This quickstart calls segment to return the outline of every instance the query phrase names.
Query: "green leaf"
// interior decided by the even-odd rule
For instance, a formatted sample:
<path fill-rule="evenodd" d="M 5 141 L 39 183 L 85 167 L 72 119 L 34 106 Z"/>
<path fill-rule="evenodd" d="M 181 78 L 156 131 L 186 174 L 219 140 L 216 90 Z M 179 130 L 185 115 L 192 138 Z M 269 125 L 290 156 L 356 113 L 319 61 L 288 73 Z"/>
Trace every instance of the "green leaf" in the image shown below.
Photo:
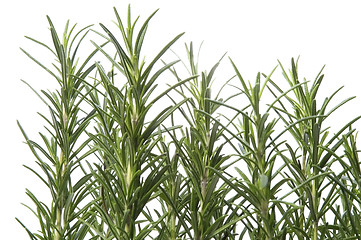
<path fill-rule="evenodd" d="M 148 66 L 142 74 L 141 78 L 143 79 L 147 79 L 150 72 L 155 64 L 163 55 L 184 33 L 182 33 L 178 35 L 167 44 L 156 56 Z"/>

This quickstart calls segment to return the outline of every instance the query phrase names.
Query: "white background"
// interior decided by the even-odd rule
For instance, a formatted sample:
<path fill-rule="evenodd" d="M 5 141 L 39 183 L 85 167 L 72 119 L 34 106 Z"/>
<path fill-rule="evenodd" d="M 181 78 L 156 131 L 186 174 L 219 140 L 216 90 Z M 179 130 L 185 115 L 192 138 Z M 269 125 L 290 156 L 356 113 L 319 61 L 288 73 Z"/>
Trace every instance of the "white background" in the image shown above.
<path fill-rule="evenodd" d="M 133 16 L 140 15 L 142 21 L 155 10 L 161 8 L 150 25 L 148 41 L 153 42 L 155 50 L 180 32 L 187 32 L 172 49 L 178 52 L 183 52 L 183 42 L 193 41 L 197 45 L 204 40 L 203 57 L 205 63 L 215 63 L 224 52 L 234 60 L 245 79 L 253 81 L 258 71 L 269 73 L 277 64 L 278 58 L 288 69 L 291 57 L 300 57 L 300 75 L 311 80 L 315 77 L 322 66 L 326 63 L 324 86 L 325 90 L 330 92 L 340 86 L 345 85 L 339 99 L 354 95 L 358 97 L 344 108 L 332 124 L 336 125 L 361 113 L 360 71 L 361 63 L 361 4 L 356 1 L 323 1 L 318 0 L 308 1 L 239 1 L 183 0 L 179 1 L 161 0 L 154 1 L 144 0 L 131 2 Z M 15 220 L 17 216 L 33 227 L 36 220 L 20 202 L 29 202 L 25 194 L 25 188 L 35 189 L 39 182 L 21 165 L 32 164 L 33 158 L 27 147 L 22 143 L 23 139 L 16 124 L 17 119 L 32 137 L 39 131 L 43 131 L 41 119 L 36 112 L 45 110 L 43 104 L 19 79 L 24 79 L 37 89 L 48 88 L 53 80 L 41 69 L 21 52 L 19 47 L 23 47 L 39 59 L 47 59 L 42 54 L 41 47 L 25 39 L 24 34 L 51 44 L 46 15 L 50 15 L 60 34 L 67 19 L 74 23 L 78 23 L 80 27 L 101 22 L 108 26 L 114 18 L 112 6 L 116 6 L 120 14 L 125 17 L 128 2 L 124 1 L 96 0 L 63 0 L 59 1 L 43 0 L 13 0 L 2 2 L 0 9 L 1 49 L 0 56 L 0 78 L 1 84 L 0 109 L 0 221 L 1 239 L 27 239 L 26 233 Z M 229 65 L 228 58 L 222 64 Z"/>

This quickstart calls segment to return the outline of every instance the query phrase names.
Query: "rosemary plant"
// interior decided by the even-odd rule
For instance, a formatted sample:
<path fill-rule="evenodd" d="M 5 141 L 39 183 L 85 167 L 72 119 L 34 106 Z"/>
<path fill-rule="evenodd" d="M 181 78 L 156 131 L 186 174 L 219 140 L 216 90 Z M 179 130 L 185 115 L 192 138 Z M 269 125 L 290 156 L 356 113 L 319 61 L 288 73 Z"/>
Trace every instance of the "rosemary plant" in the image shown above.
<path fill-rule="evenodd" d="M 258 73 L 254 82 L 245 81 L 233 59 L 229 62 L 235 76 L 216 79 L 222 58 L 208 71 L 199 71 L 192 43 L 186 46 L 188 61 L 177 60 L 168 62 L 164 59 L 170 48 L 181 38 L 182 34 L 175 36 L 148 61 L 142 52 L 149 25 L 156 11 L 139 26 L 139 18 L 132 19 L 130 6 L 125 20 L 114 7 L 116 31 L 100 23 L 100 31 L 89 25 L 76 33 L 76 25 L 70 26 L 68 20 L 63 34 L 59 35 L 48 16 L 52 46 L 29 37 L 31 41 L 48 50 L 57 60 L 53 63 L 43 63 L 24 50 L 25 54 L 43 69 L 57 84 L 57 88 L 51 91 L 32 89 L 48 107 L 49 113 L 38 113 L 45 123 L 44 130 L 39 133 L 41 141 L 37 142 L 28 137 L 20 123 L 18 124 L 38 168 L 26 167 L 39 178 L 48 191 L 50 201 L 44 200 L 29 190 L 25 190 L 34 205 L 27 207 L 33 212 L 39 224 L 34 232 L 18 219 L 31 239 L 71 240 L 90 239 L 98 240 L 187 239 L 203 240 L 248 239 L 274 240 L 279 239 L 361 239 L 361 225 L 359 219 L 361 208 L 361 171 L 357 141 L 357 131 L 353 127 L 359 116 L 338 128 L 327 126 L 337 110 L 354 98 L 352 97 L 332 106 L 334 98 L 343 88 L 339 88 L 323 100 L 318 93 L 325 79 L 321 69 L 314 81 L 300 80 L 297 61 L 293 59 L 288 73 L 281 63 L 268 75 Z M 90 41 L 94 47 L 81 62 L 78 53 L 90 31 L 104 42 Z M 274 77 L 277 70 L 283 74 L 285 80 Z M 184 72 L 177 62 L 182 62 L 189 73 Z M 279 81 L 285 81 L 289 88 L 280 87 Z"/>
<path fill-rule="evenodd" d="M 85 112 L 81 107 L 85 98 L 80 94 L 84 89 L 83 79 L 95 69 L 95 65 L 89 63 L 97 50 L 91 53 L 82 64 L 78 62 L 77 51 L 89 31 L 89 26 L 74 34 L 76 25 L 70 27 L 68 21 L 61 39 L 49 17 L 50 31 L 53 42 L 53 48 L 35 39 L 28 37 L 32 41 L 48 49 L 57 61 L 53 64 L 54 70 L 37 60 L 24 50 L 22 51 L 41 67 L 48 72 L 58 85 L 57 89 L 53 91 L 41 90 L 41 93 L 35 92 L 49 108 L 49 116 L 39 113 L 47 125 L 44 132 L 40 132 L 42 144 L 32 141 L 27 135 L 19 122 L 19 127 L 25 138 L 27 144 L 34 155 L 36 162 L 43 174 L 32 168 L 26 167 L 32 172 L 44 183 L 51 197 L 51 203 L 46 203 L 36 197 L 30 190 L 25 191 L 36 206 L 32 210 L 39 222 L 40 228 L 39 232 L 33 232 L 24 226 L 31 239 L 84 239 L 88 231 L 88 227 L 84 226 L 79 218 L 87 216 L 83 201 L 90 194 L 89 190 L 85 184 L 90 178 L 90 174 L 85 174 L 76 181 L 72 176 L 75 170 L 79 167 L 82 160 L 92 153 L 92 149 L 86 150 L 89 140 L 80 140 L 95 111 Z"/>

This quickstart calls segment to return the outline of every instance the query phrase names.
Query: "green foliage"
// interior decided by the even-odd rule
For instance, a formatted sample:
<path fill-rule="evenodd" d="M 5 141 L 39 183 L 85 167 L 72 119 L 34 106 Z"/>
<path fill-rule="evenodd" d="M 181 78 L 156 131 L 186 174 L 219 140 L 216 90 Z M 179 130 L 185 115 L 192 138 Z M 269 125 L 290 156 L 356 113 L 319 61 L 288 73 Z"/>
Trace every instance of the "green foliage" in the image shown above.
<path fill-rule="evenodd" d="M 34 157 L 37 168 L 26 166 L 46 186 L 51 201 L 45 202 L 29 190 L 25 191 L 34 205 L 28 207 L 34 214 L 39 223 L 38 231 L 32 231 L 19 220 L 31 239 L 107 239 L 175 239 L 194 239 L 198 240 L 219 239 L 361 239 L 361 225 L 359 219 L 361 207 L 361 171 L 356 131 L 352 126 L 360 117 L 351 120 L 339 129 L 330 128 L 327 123 L 334 113 L 353 98 L 349 98 L 335 105 L 331 104 L 339 89 L 324 99 L 320 99 L 318 93 L 324 78 L 322 70 L 313 81 L 299 80 L 298 61 L 292 60 L 288 73 L 281 63 L 268 75 L 258 73 L 254 82 L 245 81 L 234 61 L 229 59 L 236 75 L 227 80 L 221 79 L 224 84 L 217 88 L 216 74 L 223 57 L 208 71 L 199 71 L 193 44 L 186 45 L 187 61 L 180 59 L 168 63 L 162 60 L 182 34 L 173 37 L 148 63 L 141 52 L 148 27 L 156 11 L 138 28 L 138 18 L 132 21 L 130 7 L 125 24 L 115 8 L 116 26 L 115 32 L 101 23 L 99 31 L 86 27 L 75 33 L 75 25 L 70 27 L 68 21 L 61 39 L 48 17 L 53 47 L 32 38 L 27 38 L 48 50 L 57 60 L 50 65 L 42 63 L 24 50 L 25 54 L 56 80 L 57 88 L 52 91 L 34 91 L 49 108 L 49 114 L 39 113 L 46 125 L 45 130 L 39 133 L 41 141 L 37 142 L 28 137 L 19 122 L 19 127 Z M 90 31 L 104 39 L 103 45 L 92 41 L 94 48 L 81 64 L 77 52 Z M 289 88 L 283 90 L 273 78 L 278 66 Z M 99 56 L 104 62 L 94 61 Z M 185 69 L 178 66 L 182 61 Z"/>

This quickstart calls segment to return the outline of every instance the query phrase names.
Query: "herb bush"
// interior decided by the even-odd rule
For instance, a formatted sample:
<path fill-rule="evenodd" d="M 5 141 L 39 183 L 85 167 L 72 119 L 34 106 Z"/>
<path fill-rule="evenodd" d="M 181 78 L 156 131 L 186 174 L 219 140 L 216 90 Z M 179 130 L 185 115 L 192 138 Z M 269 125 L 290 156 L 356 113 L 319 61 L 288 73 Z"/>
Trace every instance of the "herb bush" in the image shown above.
<path fill-rule="evenodd" d="M 223 57 L 207 70 L 200 70 L 192 43 L 186 45 L 187 59 L 166 62 L 162 59 L 182 34 L 170 39 L 153 59 L 145 60 L 142 50 L 149 24 L 155 13 L 139 25 L 138 18 L 132 21 L 130 7 L 125 21 L 115 10 L 117 31 L 112 31 L 100 23 L 101 31 L 94 31 L 91 25 L 78 31 L 67 22 L 64 32 L 60 36 L 48 16 L 52 41 L 49 45 L 29 37 L 31 41 L 47 49 L 56 59 L 54 63 L 42 63 L 25 50 L 22 51 L 48 73 L 57 84 L 57 88 L 50 91 L 32 89 L 48 107 L 49 113 L 38 113 L 45 123 L 38 142 L 31 140 L 19 123 L 20 128 L 37 164 L 37 168 L 26 167 L 48 188 L 49 201 L 43 201 L 29 190 L 25 191 L 33 203 L 28 207 L 38 220 L 39 228 L 33 231 L 18 219 L 31 239 L 71 240 L 90 239 L 311 239 L 361 239 L 360 211 L 361 197 L 361 171 L 356 140 L 356 131 L 351 125 L 361 117 L 351 120 L 339 129 L 330 128 L 325 122 L 353 97 L 336 104 L 333 99 L 342 87 L 322 100 L 318 95 L 324 76 L 321 70 L 314 80 L 300 80 L 296 60 L 292 59 L 288 72 L 281 63 L 269 74 L 258 73 L 254 81 L 245 81 L 233 60 L 229 59 L 235 75 L 227 80 L 215 80 L 215 72 Z M 94 32 L 103 40 L 91 41 L 94 47 L 81 62 L 78 51 L 88 39 L 88 32 Z M 275 71 L 280 71 L 284 78 L 282 84 L 272 76 Z"/>

